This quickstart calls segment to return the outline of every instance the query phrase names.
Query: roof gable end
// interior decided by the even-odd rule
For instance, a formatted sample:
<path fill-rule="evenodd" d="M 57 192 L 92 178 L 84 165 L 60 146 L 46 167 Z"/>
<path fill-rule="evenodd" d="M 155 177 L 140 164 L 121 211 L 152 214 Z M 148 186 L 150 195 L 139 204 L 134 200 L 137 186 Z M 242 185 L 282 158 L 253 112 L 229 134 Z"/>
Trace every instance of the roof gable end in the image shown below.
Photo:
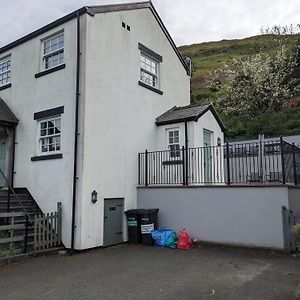
<path fill-rule="evenodd" d="M 0 48 L 0 54 L 8 51 L 13 48 L 18 46 L 25 42 L 34 38 L 75 18 L 81 15 L 86 13 L 92 16 L 99 13 L 104 13 L 120 11 L 132 10 L 148 8 L 150 9 L 159 25 L 172 47 L 187 73 L 190 76 L 190 70 L 184 59 L 181 55 L 168 31 L 164 25 L 159 15 L 155 9 L 151 1 L 147 2 L 140 2 L 117 4 L 106 5 L 90 6 L 85 6 L 63 17 L 58 19 L 51 23 L 29 34 L 24 36 L 17 40 L 7 45 Z"/>

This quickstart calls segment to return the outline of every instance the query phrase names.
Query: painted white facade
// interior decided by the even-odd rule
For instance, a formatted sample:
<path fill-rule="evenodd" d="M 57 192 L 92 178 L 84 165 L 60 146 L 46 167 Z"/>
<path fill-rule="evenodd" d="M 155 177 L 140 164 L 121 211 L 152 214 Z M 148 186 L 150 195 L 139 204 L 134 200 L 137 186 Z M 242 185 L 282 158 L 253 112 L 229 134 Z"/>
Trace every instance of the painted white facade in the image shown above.
<path fill-rule="evenodd" d="M 185 143 L 184 123 L 161 126 L 155 125 L 155 119 L 173 106 L 185 106 L 190 104 L 190 77 L 158 21 L 152 10 L 147 8 L 91 14 L 84 13 L 80 17 L 80 61 L 78 143 L 75 230 L 75 249 L 86 249 L 103 245 L 104 209 L 104 198 L 124 198 L 124 210 L 136 208 L 137 202 L 138 153 L 148 149 L 157 150 L 166 149 L 166 128 L 180 127 L 180 145 Z M 20 121 L 16 130 L 16 141 L 14 187 L 27 187 L 44 213 L 55 211 L 57 202 L 62 202 L 62 241 L 67 248 L 71 247 L 73 179 L 75 133 L 77 33 L 77 19 L 73 18 L 4 52 L 0 50 L 0 59 L 11 54 L 11 87 L 0 90 L 0 95 Z M 39 123 L 34 118 L 35 113 L 54 108 L 64 106 L 64 111 L 61 115 L 61 150 L 62 158 L 34 161 L 30 158 L 41 155 L 38 151 Z M 140 77 L 140 57 L 139 42 L 163 57 L 159 65 L 160 89 L 164 94 L 157 93 L 138 84 Z M 60 32 L 64 32 L 64 68 L 37 78 L 34 75 L 42 71 L 42 52 L 43 40 Z M 209 110 L 196 122 L 188 122 L 188 147 L 203 147 L 203 129 L 208 129 L 213 132 L 212 146 L 216 144 L 216 137 L 224 138 L 220 127 Z M 98 192 L 98 200 L 94 205 L 91 200 L 93 190 Z M 127 240 L 125 218 L 123 228 L 123 240 Z"/>
<path fill-rule="evenodd" d="M 137 169 L 138 153 L 148 149 L 156 150 L 163 146 L 160 140 L 165 137 L 162 128 L 155 125 L 155 118 L 173 106 L 184 106 L 190 103 L 190 78 L 150 8 L 91 14 L 80 15 L 80 32 L 81 36 L 79 118 L 75 234 L 75 249 L 85 249 L 103 245 L 103 230 L 104 218 L 103 207 L 105 198 L 124 198 L 124 209 L 136 208 L 137 203 Z M 57 202 L 62 202 L 62 237 L 65 247 L 71 247 L 72 196 L 73 182 L 76 78 L 76 18 L 69 21 L 24 42 L 0 54 L 0 58 L 11 54 L 11 87 L 0 91 L 0 97 L 4 100 L 20 121 L 16 133 L 16 141 L 14 187 L 27 187 L 45 214 L 55 210 Z M 34 118 L 34 113 L 55 108 L 64 105 L 64 112 L 61 116 L 62 123 L 61 144 L 62 159 L 32 161 L 31 158 L 38 156 L 38 122 Z M 41 57 L 43 40 L 63 31 L 65 40 L 64 53 L 65 68 L 38 78 L 34 76 L 43 70 Z M 160 85 L 161 95 L 138 84 L 140 77 L 140 57 L 139 42 L 163 57 L 160 67 Z M 197 124 L 189 123 L 190 137 L 190 144 L 195 145 L 193 136 L 196 127 Z M 98 201 L 94 205 L 91 201 L 91 193 L 95 190 L 98 194 Z M 123 239 L 126 240 L 126 226 L 124 221 Z M 122 27 L 122 22 L 130 26 L 130 31 Z"/>
<path fill-rule="evenodd" d="M 74 19 L 20 45 L 1 54 L 0 58 L 10 54 L 12 63 L 11 72 L 11 88 L 0 91 L 0 96 L 15 114 L 19 120 L 16 132 L 15 167 L 14 187 L 27 187 L 39 205 L 43 212 L 51 212 L 56 210 L 57 202 L 62 202 L 62 224 L 63 228 L 62 236 L 65 246 L 70 247 L 72 188 L 73 182 L 74 140 L 75 108 L 76 55 L 76 20 Z M 31 161 L 31 157 L 37 156 L 37 122 L 34 118 L 34 113 L 40 111 L 53 108 L 64 105 L 64 113 L 62 117 L 61 152 L 64 158 L 55 160 Z M 64 30 L 65 42 L 65 62 L 66 68 L 36 79 L 34 75 L 42 71 L 41 62 L 41 48 L 43 39 L 61 31 Z M 86 15 L 81 16 L 82 22 L 81 32 L 83 41 L 85 34 L 85 21 Z"/>
<path fill-rule="evenodd" d="M 125 198 L 125 210 L 136 207 L 137 165 L 138 153 L 147 148 L 156 148 L 157 128 L 155 124 L 155 118 L 174 105 L 189 105 L 189 77 L 150 10 L 145 9 L 123 12 L 115 12 L 107 14 L 99 14 L 92 18 L 87 18 L 86 60 L 84 138 L 83 155 L 83 180 L 82 189 L 77 201 L 76 240 L 77 248 L 88 248 L 103 245 L 103 210 L 104 198 Z M 161 87 L 163 96 L 138 85 L 140 70 L 140 65 L 138 44 L 140 42 L 164 57 L 160 67 Z M 98 191 L 98 202 L 93 205 L 90 200 L 92 190 Z M 131 31 L 127 31 L 121 25 L 122 21 L 131 26 Z M 99 28 L 105 32 L 104 36 L 99 33 Z M 126 225 L 124 221 L 124 232 L 126 232 Z"/>

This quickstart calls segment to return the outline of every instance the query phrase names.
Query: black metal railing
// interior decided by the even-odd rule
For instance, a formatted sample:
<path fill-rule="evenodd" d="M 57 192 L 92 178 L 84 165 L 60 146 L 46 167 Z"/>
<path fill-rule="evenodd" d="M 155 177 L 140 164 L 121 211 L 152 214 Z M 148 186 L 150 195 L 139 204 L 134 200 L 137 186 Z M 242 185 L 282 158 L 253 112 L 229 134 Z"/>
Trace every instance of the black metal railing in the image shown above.
<path fill-rule="evenodd" d="M 225 184 L 229 185 L 250 184 L 289 184 L 300 185 L 300 149 L 294 145 L 286 142 L 281 139 L 277 141 L 228 144 L 216 146 L 193 148 L 173 150 L 167 150 L 139 153 L 138 164 L 138 184 L 146 186 L 151 185 L 176 185 L 180 184 L 184 185 L 195 184 Z"/>

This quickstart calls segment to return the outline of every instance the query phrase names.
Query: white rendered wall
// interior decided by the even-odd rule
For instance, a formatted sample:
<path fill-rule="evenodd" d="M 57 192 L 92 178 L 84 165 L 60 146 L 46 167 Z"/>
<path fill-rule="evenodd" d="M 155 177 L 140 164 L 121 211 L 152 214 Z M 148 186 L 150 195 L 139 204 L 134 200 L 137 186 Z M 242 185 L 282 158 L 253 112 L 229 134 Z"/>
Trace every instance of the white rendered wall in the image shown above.
<path fill-rule="evenodd" d="M 284 249 L 282 214 L 282 206 L 288 207 L 288 187 L 219 187 L 194 187 L 182 188 L 178 187 L 154 188 L 138 188 L 138 208 L 159 208 L 158 220 L 160 225 L 172 228 L 177 232 L 185 228 L 191 237 L 203 241 L 250 246 L 257 246 Z"/>
<path fill-rule="evenodd" d="M 55 211 L 57 202 L 62 202 L 62 239 L 65 246 L 70 248 L 72 196 L 74 136 L 75 112 L 76 53 L 76 18 L 64 24 L 22 44 L 8 51 L 7 54 L 11 54 L 12 65 L 11 70 L 11 77 L 12 87 L 0 92 L 1 96 L 20 121 L 17 127 L 16 138 L 15 169 L 15 187 L 27 187 L 41 208 L 44 213 Z M 61 151 L 63 155 L 62 159 L 38 161 L 31 162 L 31 158 L 37 154 L 36 144 L 37 138 L 37 122 L 34 118 L 34 113 L 40 111 L 54 108 L 59 106 L 64 106 L 64 114 L 62 114 Z M 64 57 L 66 68 L 35 79 L 35 74 L 41 71 L 40 63 L 42 44 L 41 40 L 64 29 L 65 45 Z M 82 42 L 84 39 L 84 22 L 85 16 L 82 16 Z M 79 154 L 82 151 L 79 146 Z M 1 54 L 0 57 L 7 55 Z M 82 135 L 79 139 L 81 142 Z"/>
<path fill-rule="evenodd" d="M 194 122 L 194 147 L 203 147 L 203 130 L 205 129 L 210 131 L 213 133 L 212 138 L 212 146 L 216 146 L 217 144 L 217 138 L 220 137 L 221 139 L 221 144 L 225 143 L 224 142 L 224 135 L 218 123 L 215 118 L 211 112 L 212 111 L 208 111 L 200 118 L 199 118 L 198 122 Z"/>
<path fill-rule="evenodd" d="M 76 249 L 82 249 L 103 245 L 103 208 L 104 198 L 125 198 L 125 210 L 136 207 L 137 166 L 138 153 L 148 149 L 155 149 L 156 145 L 158 129 L 155 123 L 155 118 L 175 105 L 179 106 L 188 105 L 190 101 L 190 92 L 189 77 L 154 17 L 149 9 L 141 9 L 133 11 L 106 13 L 87 18 L 87 44 L 85 94 L 86 103 L 85 107 L 83 169 L 83 178 L 82 201 L 78 202 L 82 216 L 76 220 Z M 139 42 L 163 56 L 160 71 L 163 96 L 138 85 L 140 74 L 140 56 L 138 46 Z M 98 200 L 97 204 L 92 204 L 90 199 L 92 190 L 98 191 Z M 131 32 L 121 26 L 122 21 L 131 26 Z M 126 225 L 124 221 L 124 233 Z"/>

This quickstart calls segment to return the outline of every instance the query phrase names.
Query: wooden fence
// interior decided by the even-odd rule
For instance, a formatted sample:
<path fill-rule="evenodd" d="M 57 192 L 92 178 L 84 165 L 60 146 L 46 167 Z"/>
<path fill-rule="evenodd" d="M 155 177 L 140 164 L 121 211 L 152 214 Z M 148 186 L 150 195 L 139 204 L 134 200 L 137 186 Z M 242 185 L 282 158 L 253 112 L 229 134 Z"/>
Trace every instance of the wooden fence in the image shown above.
<path fill-rule="evenodd" d="M 27 251 L 28 227 L 29 222 L 28 221 L 28 215 L 24 212 L 12 212 L 8 213 L 0 213 L 0 219 L 1 223 L 0 228 L 0 245 L 6 244 L 10 246 L 10 248 L 17 243 L 23 242 L 24 252 L 25 254 Z M 24 221 L 21 223 L 16 221 L 23 217 Z"/>
<path fill-rule="evenodd" d="M 282 206 L 283 229 L 284 241 L 284 245 L 285 249 L 290 251 L 292 252 L 296 252 L 300 250 L 300 245 L 297 241 L 294 235 L 293 231 L 293 227 L 296 223 L 297 219 L 297 216 L 290 210 Z"/>
<path fill-rule="evenodd" d="M 29 217 L 26 212 L 20 212 L 0 213 L 0 246 L 4 245 L 5 249 L 12 249 L 13 246 L 24 247 L 20 249 L 22 253 L 33 252 L 41 252 L 53 248 L 61 246 L 61 203 L 58 203 L 56 212 L 44 214 L 39 214 Z"/>
<path fill-rule="evenodd" d="M 57 247 L 61 245 L 61 203 L 58 203 L 57 207 L 57 211 L 53 213 L 41 214 L 34 216 L 34 236 L 33 251 L 38 252 Z"/>

